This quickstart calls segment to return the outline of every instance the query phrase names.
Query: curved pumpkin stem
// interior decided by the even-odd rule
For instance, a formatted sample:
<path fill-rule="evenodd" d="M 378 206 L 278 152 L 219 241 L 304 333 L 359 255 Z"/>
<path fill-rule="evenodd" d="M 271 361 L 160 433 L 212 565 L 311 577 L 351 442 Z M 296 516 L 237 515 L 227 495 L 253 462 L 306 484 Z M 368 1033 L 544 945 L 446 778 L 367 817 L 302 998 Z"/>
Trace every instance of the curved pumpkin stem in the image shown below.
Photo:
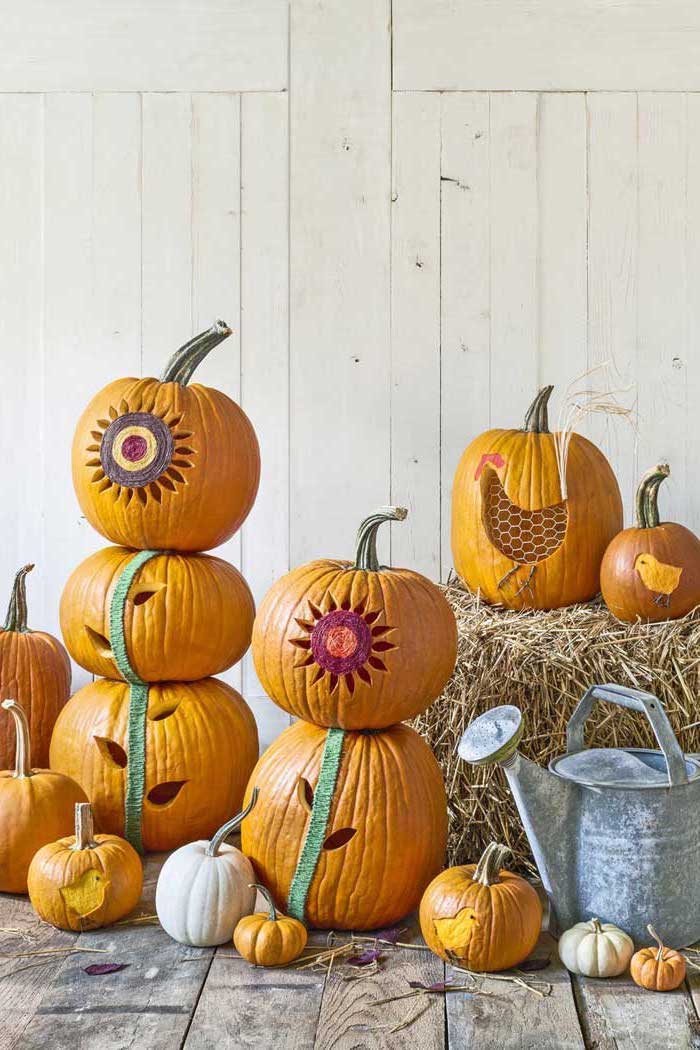
<path fill-rule="evenodd" d="M 478 863 L 474 873 L 473 880 L 479 882 L 483 885 L 489 886 L 499 882 L 499 873 L 502 867 L 505 857 L 510 851 L 509 847 L 499 843 L 493 842 L 487 846 Z"/>
<path fill-rule="evenodd" d="M 4 626 L 5 631 L 24 633 L 30 633 L 27 623 L 26 575 L 34 569 L 34 564 L 27 564 L 16 573 Z"/>
<path fill-rule="evenodd" d="M 597 917 L 593 917 L 590 921 L 593 927 L 593 931 L 596 935 L 603 933 L 602 925 L 600 921 Z"/>
<path fill-rule="evenodd" d="M 659 946 L 655 959 L 658 962 L 662 961 L 664 957 L 665 947 L 660 937 L 651 924 L 647 924 L 647 928 L 650 934 Z"/>
<path fill-rule="evenodd" d="M 75 810 L 75 844 L 70 848 L 77 851 L 96 848 L 97 844 L 94 839 L 94 827 L 92 809 L 90 803 L 76 803 Z"/>
<path fill-rule="evenodd" d="M 252 792 L 250 801 L 245 809 L 219 828 L 212 838 L 205 851 L 205 854 L 210 857 L 214 857 L 218 855 L 219 850 L 225 838 L 237 830 L 245 818 L 253 809 L 257 801 L 259 793 L 259 789 L 255 787 Z"/>
<path fill-rule="evenodd" d="M 660 464 L 648 471 L 642 478 L 637 489 L 635 502 L 636 510 L 636 524 L 638 528 L 655 528 L 659 525 L 660 519 L 658 508 L 658 491 L 661 484 L 670 474 L 670 468 L 668 464 Z"/>
<path fill-rule="evenodd" d="M 268 921 L 277 921 L 278 915 L 271 893 L 266 887 L 261 884 L 254 883 L 249 885 L 249 888 L 254 888 L 263 896 L 268 906 Z"/>
<path fill-rule="evenodd" d="M 379 510 L 365 519 L 360 525 L 357 535 L 354 568 L 365 571 L 376 572 L 381 568 L 377 554 L 377 533 L 380 526 L 386 522 L 395 521 L 403 521 L 407 516 L 408 512 L 406 508 L 398 507 L 386 507 Z"/>
<path fill-rule="evenodd" d="M 2 708 L 10 712 L 14 720 L 16 737 L 15 766 L 14 778 L 20 779 L 29 777 L 33 775 L 31 767 L 31 748 L 29 724 L 25 711 L 14 699 L 6 699 L 1 704 Z"/>
<path fill-rule="evenodd" d="M 548 402 L 554 388 L 553 385 L 547 385 L 539 391 L 529 408 L 526 414 L 524 424 L 522 429 L 526 432 L 541 433 L 549 433 L 548 418 Z"/>
<path fill-rule="evenodd" d="M 232 329 L 223 321 L 217 320 L 210 328 L 196 335 L 176 351 L 169 360 L 160 378 L 160 383 L 176 382 L 185 387 L 190 380 L 194 371 L 212 349 L 225 339 L 232 334 Z"/>

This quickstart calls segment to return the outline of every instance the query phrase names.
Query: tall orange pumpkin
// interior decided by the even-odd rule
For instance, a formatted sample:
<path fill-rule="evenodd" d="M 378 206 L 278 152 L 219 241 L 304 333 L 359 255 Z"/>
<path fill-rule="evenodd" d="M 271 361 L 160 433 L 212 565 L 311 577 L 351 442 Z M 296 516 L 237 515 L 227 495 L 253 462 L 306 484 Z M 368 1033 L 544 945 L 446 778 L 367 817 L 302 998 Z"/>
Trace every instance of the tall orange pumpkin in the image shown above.
<path fill-rule="evenodd" d="M 74 437 L 72 458 L 74 487 L 84 515 L 97 531 L 119 545 L 142 549 L 200 551 L 220 545 L 239 528 L 251 508 L 257 491 L 260 469 L 259 448 L 254 430 L 243 410 L 222 392 L 196 384 L 187 385 L 196 367 L 213 348 L 232 333 L 221 321 L 192 339 L 174 354 L 160 378 L 119 378 L 95 395 L 79 420 Z"/>
<path fill-rule="evenodd" d="M 549 385 L 540 391 L 528 412 L 522 430 L 500 429 L 485 431 L 470 444 L 461 457 L 454 480 L 452 500 L 452 551 L 456 570 L 473 592 L 478 590 L 486 601 L 515 609 L 526 608 L 551 609 L 590 599 L 599 591 L 601 561 L 607 545 L 622 526 L 622 504 L 618 484 L 607 460 L 596 446 L 577 433 L 570 434 L 565 489 L 562 493 L 555 436 L 548 429 L 547 404 L 553 388 Z"/>
<path fill-rule="evenodd" d="M 156 556 L 140 567 L 128 591 L 124 605 L 123 628 L 129 662 L 134 672 L 144 681 L 192 681 L 221 672 L 239 660 L 250 644 L 255 605 L 248 585 L 235 567 L 217 558 L 203 554 L 188 555 L 175 553 Z M 113 678 L 122 677 L 115 661 L 110 637 L 110 606 L 119 578 L 135 553 L 121 547 L 107 547 L 86 558 L 73 572 L 65 585 L 60 606 L 61 628 L 68 650 L 76 661 L 95 675 Z"/>
<path fill-rule="evenodd" d="M 282 733 L 260 759 L 250 779 L 246 801 L 256 786 L 259 790 L 258 803 L 242 824 L 242 849 L 254 864 L 259 880 L 265 884 L 283 910 L 317 928 L 368 929 L 392 924 L 417 907 L 425 887 L 443 865 L 447 831 L 446 797 L 439 766 L 425 741 L 405 724 L 382 731 L 352 732 L 318 727 L 300 720 Z M 334 748 L 338 759 L 334 783 L 324 780 L 328 755 Z"/>
<path fill-rule="evenodd" d="M 35 566 L 26 565 L 16 573 L 6 619 L 0 634 L 0 693 L 15 698 L 21 705 L 28 719 L 34 760 L 39 768 L 48 766 L 51 733 L 58 714 L 69 698 L 71 682 L 71 669 L 68 655 L 59 641 L 48 633 L 31 630 L 27 624 L 26 576 Z M 0 769 L 9 767 L 14 756 L 15 740 L 11 720 L 2 719 L 0 723 Z"/>
<path fill-rule="evenodd" d="M 144 850 L 170 850 L 195 839 L 210 837 L 233 813 L 239 810 L 245 786 L 258 756 L 257 728 L 251 711 L 235 690 L 214 677 L 191 683 L 165 683 L 150 685 L 145 726 L 145 761 L 141 823 L 142 842 Z M 72 777 L 85 789 L 100 827 L 107 832 L 124 836 L 128 777 L 129 733 L 129 684 L 102 678 L 78 690 L 63 710 L 55 726 L 50 752 L 51 768 Z"/>
<path fill-rule="evenodd" d="M 360 526 L 354 563 L 328 558 L 305 564 L 278 580 L 263 599 L 253 629 L 253 655 L 257 673 L 267 693 L 285 710 L 317 725 L 356 729 L 382 728 L 418 715 L 440 694 L 453 669 L 456 657 L 457 632 L 454 614 L 439 587 L 413 570 L 380 566 L 377 555 L 377 531 L 384 522 L 404 520 L 407 512 L 402 508 L 388 508 L 371 515 Z"/>

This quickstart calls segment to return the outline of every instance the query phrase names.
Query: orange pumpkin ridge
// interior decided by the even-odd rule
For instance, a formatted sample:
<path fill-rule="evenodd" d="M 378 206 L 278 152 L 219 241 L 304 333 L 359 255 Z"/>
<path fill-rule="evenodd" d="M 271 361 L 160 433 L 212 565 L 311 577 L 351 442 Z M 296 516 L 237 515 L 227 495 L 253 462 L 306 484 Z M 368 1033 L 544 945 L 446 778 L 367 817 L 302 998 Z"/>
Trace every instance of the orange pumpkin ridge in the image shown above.
<path fill-rule="evenodd" d="M 253 965 L 272 966 L 282 966 L 292 961 L 300 956 L 307 943 L 308 936 L 304 924 L 296 919 L 278 912 L 271 894 L 264 885 L 256 883 L 250 886 L 262 895 L 268 906 L 268 913 L 258 912 L 240 919 L 234 932 L 234 945 L 241 956 Z"/>

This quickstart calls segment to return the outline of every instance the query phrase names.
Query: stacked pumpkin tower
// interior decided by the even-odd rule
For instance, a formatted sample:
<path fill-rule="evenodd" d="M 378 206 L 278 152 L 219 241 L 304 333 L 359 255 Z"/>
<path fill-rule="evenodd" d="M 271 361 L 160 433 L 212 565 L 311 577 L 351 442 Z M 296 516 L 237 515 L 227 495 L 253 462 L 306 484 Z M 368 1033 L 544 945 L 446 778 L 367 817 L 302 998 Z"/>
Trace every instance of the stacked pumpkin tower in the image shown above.
<path fill-rule="evenodd" d="M 98 678 L 75 694 L 57 719 L 50 748 L 51 767 L 74 778 L 88 794 L 100 829 L 125 836 L 138 850 L 165 850 L 211 834 L 237 810 L 259 750 L 253 714 L 235 689 L 213 677 L 241 659 L 250 642 L 254 613 L 253 597 L 242 575 L 227 561 L 202 553 L 224 542 L 240 527 L 255 500 L 260 468 L 258 443 L 252 425 L 240 407 L 219 391 L 189 383 L 196 366 L 232 332 L 222 321 L 189 341 L 174 354 L 159 380 L 127 378 L 113 381 L 93 398 L 77 425 L 73 447 L 73 481 L 80 505 L 88 521 L 113 544 L 82 561 L 68 580 L 61 600 L 61 624 L 66 646 L 75 660 Z"/>
<path fill-rule="evenodd" d="M 403 508 L 387 508 L 367 518 L 359 528 L 354 563 L 324 559 L 299 567 L 275 583 L 261 604 L 253 632 L 253 654 L 260 681 L 278 705 L 301 719 L 282 733 L 261 758 L 251 777 L 246 799 L 258 788 L 258 802 L 242 824 L 242 847 L 280 907 L 314 927 L 344 929 L 371 929 L 392 924 L 417 907 L 426 886 L 443 865 L 447 830 L 446 798 L 440 770 L 427 744 L 413 729 L 400 723 L 423 712 L 442 690 L 455 664 L 457 635 L 454 614 L 439 588 L 415 571 L 379 566 L 376 535 L 382 524 L 407 517 Z"/>

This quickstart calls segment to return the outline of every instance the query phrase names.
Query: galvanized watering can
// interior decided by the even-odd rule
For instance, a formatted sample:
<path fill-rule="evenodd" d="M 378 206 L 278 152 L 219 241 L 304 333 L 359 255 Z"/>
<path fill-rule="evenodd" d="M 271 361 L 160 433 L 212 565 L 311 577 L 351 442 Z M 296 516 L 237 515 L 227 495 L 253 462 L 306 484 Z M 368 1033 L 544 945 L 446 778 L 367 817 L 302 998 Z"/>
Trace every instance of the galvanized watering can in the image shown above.
<path fill-rule="evenodd" d="M 652 694 L 617 685 L 592 686 L 581 699 L 567 725 L 567 753 L 552 760 L 547 771 L 523 757 L 516 749 L 523 733 L 522 713 L 516 706 L 499 706 L 478 717 L 465 732 L 457 749 L 460 757 L 477 766 L 497 762 L 505 771 L 558 926 L 562 929 L 595 916 L 628 932 L 637 944 L 648 942 L 647 923 L 652 923 L 668 945 L 684 947 L 700 939 L 700 761 L 683 755 L 661 702 Z M 584 726 L 598 700 L 643 713 L 650 722 L 661 750 L 634 748 L 585 749 Z"/>

